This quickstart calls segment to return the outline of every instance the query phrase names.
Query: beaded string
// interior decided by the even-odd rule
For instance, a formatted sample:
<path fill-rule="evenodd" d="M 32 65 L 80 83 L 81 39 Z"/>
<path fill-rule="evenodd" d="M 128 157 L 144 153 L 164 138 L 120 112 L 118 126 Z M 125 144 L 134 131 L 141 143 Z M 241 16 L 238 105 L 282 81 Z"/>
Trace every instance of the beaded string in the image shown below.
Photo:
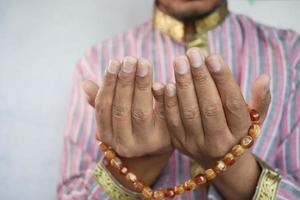
<path fill-rule="evenodd" d="M 232 148 L 230 152 L 229 152 L 211 168 L 207 169 L 204 173 L 200 173 L 193 178 L 186 181 L 182 184 L 177 185 L 173 188 L 169 188 L 161 189 L 154 191 L 148 186 L 143 183 L 143 181 L 139 180 L 135 174 L 131 172 L 125 164 L 120 159 L 112 148 L 103 142 L 99 142 L 99 148 L 103 151 L 106 158 L 111 166 L 118 170 L 121 175 L 125 176 L 126 180 L 130 182 L 138 193 L 141 193 L 143 197 L 147 199 L 151 199 L 160 200 L 166 198 L 172 198 L 185 192 L 193 190 L 198 187 L 203 185 L 209 181 L 213 180 L 219 173 L 226 171 L 228 167 L 234 164 L 237 157 L 241 156 L 246 150 L 253 146 L 254 142 L 254 138 L 258 137 L 260 133 L 260 127 L 259 122 L 260 114 L 255 110 L 253 109 L 249 112 L 252 124 L 248 130 L 248 134 L 241 139 L 239 143 Z"/>

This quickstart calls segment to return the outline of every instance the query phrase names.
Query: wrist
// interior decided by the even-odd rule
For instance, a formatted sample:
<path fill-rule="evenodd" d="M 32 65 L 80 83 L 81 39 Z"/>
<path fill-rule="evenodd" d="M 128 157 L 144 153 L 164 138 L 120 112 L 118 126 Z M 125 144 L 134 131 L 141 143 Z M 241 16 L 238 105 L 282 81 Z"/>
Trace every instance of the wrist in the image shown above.
<path fill-rule="evenodd" d="M 225 172 L 219 175 L 213 182 L 213 183 L 218 189 L 222 194 L 225 198 L 231 199 L 237 196 L 241 197 L 241 199 L 250 199 L 254 195 L 257 184 L 261 171 L 261 169 L 256 159 L 249 150 L 244 155 L 240 157 L 238 161 Z"/>

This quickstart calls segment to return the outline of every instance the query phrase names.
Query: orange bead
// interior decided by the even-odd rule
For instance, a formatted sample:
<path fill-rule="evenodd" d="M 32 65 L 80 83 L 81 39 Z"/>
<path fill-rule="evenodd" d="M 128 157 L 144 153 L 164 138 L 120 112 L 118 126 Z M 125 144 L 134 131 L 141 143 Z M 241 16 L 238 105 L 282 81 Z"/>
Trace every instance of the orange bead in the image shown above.
<path fill-rule="evenodd" d="M 230 166 L 234 164 L 235 163 L 235 159 L 232 153 L 227 153 L 224 157 L 223 162 L 228 166 Z"/>
<path fill-rule="evenodd" d="M 195 189 L 197 186 L 197 185 L 194 180 L 187 180 L 184 184 L 184 188 L 187 192 L 188 191 Z"/>
<path fill-rule="evenodd" d="M 199 174 L 193 178 L 195 179 L 194 180 L 195 182 L 198 186 L 206 183 L 207 181 L 206 176 L 205 178 L 205 174 Z"/>
<path fill-rule="evenodd" d="M 121 162 L 120 158 L 116 157 L 112 159 L 111 158 L 110 164 L 115 168 L 119 170 L 120 170 L 122 165 L 122 160 Z"/>
<path fill-rule="evenodd" d="M 160 190 L 156 190 L 158 191 L 154 191 L 153 196 L 154 199 L 156 200 L 160 200 L 164 199 L 164 192 Z"/>
<path fill-rule="evenodd" d="M 213 169 L 207 169 L 205 172 L 205 176 L 207 180 L 211 180 L 215 178 L 216 176 L 216 174 Z"/>
<path fill-rule="evenodd" d="M 218 161 L 217 163 L 213 168 L 214 172 L 219 173 L 226 171 L 227 167 L 225 163 L 222 161 Z"/>
<path fill-rule="evenodd" d="M 105 143 L 101 142 L 99 142 L 99 145 L 98 145 L 100 149 L 104 152 L 108 150 L 109 148 Z"/>
<path fill-rule="evenodd" d="M 150 199 L 152 197 L 153 193 L 152 189 L 148 187 L 144 187 L 142 191 L 142 194 L 145 198 Z"/>
<path fill-rule="evenodd" d="M 128 172 L 126 176 L 126 178 L 128 181 L 135 182 L 137 181 L 137 179 L 136 175 L 131 172 Z"/>
<path fill-rule="evenodd" d="M 236 157 L 237 157 L 243 154 L 245 150 L 244 149 L 241 145 L 237 144 L 239 145 L 236 145 L 232 148 L 231 153 Z"/>
<path fill-rule="evenodd" d="M 116 153 L 115 152 L 111 150 L 107 150 L 106 152 L 105 150 L 105 155 L 108 160 L 110 160 L 116 157 Z"/>
<path fill-rule="evenodd" d="M 121 175 L 126 176 L 127 175 L 129 171 L 127 166 L 123 164 L 122 165 L 119 171 Z"/>
<path fill-rule="evenodd" d="M 138 180 L 137 181 L 133 183 L 133 185 L 136 191 L 140 193 L 142 192 L 145 186 L 144 183 Z"/>
<path fill-rule="evenodd" d="M 249 129 L 248 131 L 248 135 L 252 137 L 258 137 L 260 134 L 260 126 L 257 124 L 252 124 Z"/>
<path fill-rule="evenodd" d="M 176 186 L 175 186 L 174 190 L 176 195 L 179 195 L 185 192 L 184 186 L 181 184 Z"/>
<path fill-rule="evenodd" d="M 251 110 L 250 111 L 250 115 L 251 121 L 256 122 L 258 122 L 260 117 L 259 113 L 257 111 L 253 109 Z"/>
<path fill-rule="evenodd" d="M 243 148 L 247 149 L 251 147 L 254 143 L 254 141 L 252 137 L 250 136 L 245 136 L 241 139 L 240 143 Z"/>
<path fill-rule="evenodd" d="M 175 192 L 173 188 L 168 188 L 164 190 L 164 196 L 167 198 L 171 198 L 175 196 Z"/>

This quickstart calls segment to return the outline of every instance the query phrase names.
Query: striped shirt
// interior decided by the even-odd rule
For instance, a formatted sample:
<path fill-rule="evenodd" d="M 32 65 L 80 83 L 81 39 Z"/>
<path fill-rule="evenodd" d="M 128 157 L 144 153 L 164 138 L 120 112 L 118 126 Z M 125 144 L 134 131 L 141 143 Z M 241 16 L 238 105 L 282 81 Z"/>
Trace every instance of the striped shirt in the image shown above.
<path fill-rule="evenodd" d="M 272 101 L 267 118 L 262 128 L 262 134 L 251 151 L 278 171 L 283 176 L 277 194 L 277 199 L 300 199 L 300 36 L 293 31 L 277 29 L 256 23 L 246 16 L 229 13 L 225 20 L 218 26 L 207 33 L 210 52 L 220 54 L 229 65 L 246 99 L 250 100 L 251 85 L 259 74 L 266 73 L 271 76 L 271 85 Z M 155 29 L 151 20 L 126 32 L 115 36 L 98 45 L 92 46 L 79 61 L 75 70 L 72 91 L 68 111 L 64 137 L 63 153 L 62 157 L 60 179 L 58 186 L 58 199 L 107 199 L 108 197 L 94 181 L 91 172 L 101 157 L 101 152 L 98 150 L 94 134 L 96 130 L 94 111 L 88 104 L 79 83 L 86 79 L 99 82 L 104 73 L 105 67 L 110 58 L 121 59 L 126 56 L 144 57 L 153 62 L 155 80 L 165 83 L 174 82 L 173 63 L 175 56 L 186 53 L 186 44 L 178 43 L 169 36 Z M 175 150 L 169 161 L 168 165 L 156 183 L 155 187 L 162 187 L 173 186 L 190 178 L 190 166 L 189 158 Z M 201 188 L 184 194 L 175 199 L 224 199 L 214 187 L 210 186 L 208 190 Z"/>

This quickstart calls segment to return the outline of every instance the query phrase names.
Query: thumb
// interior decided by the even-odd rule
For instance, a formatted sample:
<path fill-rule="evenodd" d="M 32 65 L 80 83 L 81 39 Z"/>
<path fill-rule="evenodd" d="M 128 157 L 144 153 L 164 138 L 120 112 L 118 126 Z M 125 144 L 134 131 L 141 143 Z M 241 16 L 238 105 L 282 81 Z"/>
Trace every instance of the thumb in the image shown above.
<path fill-rule="evenodd" d="M 86 95 L 87 100 L 90 105 L 94 107 L 95 106 L 95 102 L 96 96 L 98 92 L 99 86 L 92 81 L 88 80 L 85 80 L 81 82 L 81 86 L 83 89 Z"/>
<path fill-rule="evenodd" d="M 250 102 L 249 103 L 249 107 L 256 110 L 260 113 L 260 123 L 262 123 L 266 117 L 269 107 L 271 101 L 270 82 L 270 78 L 268 75 L 264 74 L 262 75 L 261 75 L 257 78 L 252 86 L 252 98 Z"/>

